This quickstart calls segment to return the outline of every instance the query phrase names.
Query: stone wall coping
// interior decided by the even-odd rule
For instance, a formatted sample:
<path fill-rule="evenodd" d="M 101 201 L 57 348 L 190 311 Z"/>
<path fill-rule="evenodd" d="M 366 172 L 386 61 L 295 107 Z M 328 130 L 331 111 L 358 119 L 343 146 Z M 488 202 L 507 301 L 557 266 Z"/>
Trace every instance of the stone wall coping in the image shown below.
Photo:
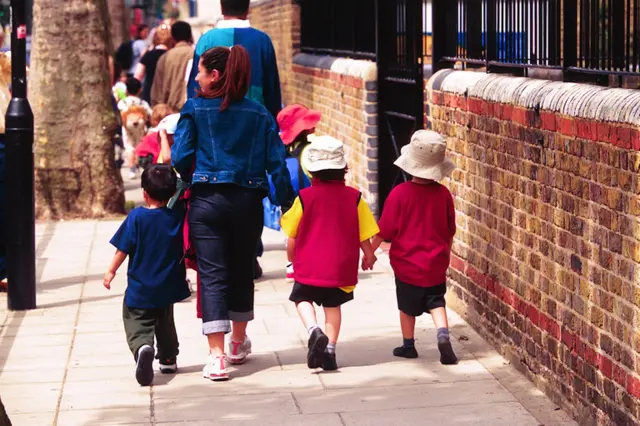
<path fill-rule="evenodd" d="M 375 62 L 371 61 L 337 57 L 326 55 L 318 55 L 303 53 L 299 53 L 294 56 L 293 61 L 293 65 L 323 69 L 342 75 L 360 78 L 366 82 L 373 81 L 377 81 L 377 66 Z"/>
<path fill-rule="evenodd" d="M 427 83 L 427 90 L 436 90 L 462 96 L 481 99 L 492 102 L 508 104 L 518 107 L 548 111 L 579 118 L 640 126 L 640 90 L 611 88 L 585 84 L 560 82 L 469 71 L 441 70 L 432 76 Z"/>

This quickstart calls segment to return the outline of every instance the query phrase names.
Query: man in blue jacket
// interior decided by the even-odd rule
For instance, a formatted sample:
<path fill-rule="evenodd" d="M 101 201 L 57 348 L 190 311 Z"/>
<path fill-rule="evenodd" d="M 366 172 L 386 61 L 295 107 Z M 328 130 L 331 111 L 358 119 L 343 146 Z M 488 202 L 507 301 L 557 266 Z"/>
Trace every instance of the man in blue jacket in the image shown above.
<path fill-rule="evenodd" d="M 251 27 L 250 23 L 247 18 L 249 13 L 250 0 L 220 0 L 223 19 L 218 23 L 217 27 L 204 34 L 197 43 L 187 87 L 188 99 L 196 96 L 198 85 L 195 80 L 201 55 L 208 50 L 217 47 L 231 47 L 235 45 L 241 45 L 248 51 L 251 62 L 251 84 L 247 97 L 263 104 L 271 114 L 275 120 L 282 107 L 281 89 L 276 57 L 272 41 L 266 33 Z M 262 276 L 262 270 L 256 258 L 254 275 L 256 279 Z M 257 251 L 257 258 L 262 256 L 264 249 L 262 241 Z"/>

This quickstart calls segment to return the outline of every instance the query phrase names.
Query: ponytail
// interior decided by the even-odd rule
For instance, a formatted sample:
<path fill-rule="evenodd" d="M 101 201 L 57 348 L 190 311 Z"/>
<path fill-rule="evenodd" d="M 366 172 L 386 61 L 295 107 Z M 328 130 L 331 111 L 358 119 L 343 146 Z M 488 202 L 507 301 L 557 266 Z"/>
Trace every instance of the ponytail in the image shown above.
<path fill-rule="evenodd" d="M 207 51 L 202 55 L 201 60 L 204 67 L 210 72 L 217 70 L 220 74 L 220 78 L 212 84 L 208 90 L 202 89 L 197 95 L 209 98 L 215 98 L 222 97 L 223 99 L 220 109 L 222 111 L 226 110 L 230 104 L 241 100 L 247 95 L 250 83 L 251 69 L 250 59 L 248 53 L 244 47 L 237 45 L 230 48 L 220 47 L 211 49 Z"/>

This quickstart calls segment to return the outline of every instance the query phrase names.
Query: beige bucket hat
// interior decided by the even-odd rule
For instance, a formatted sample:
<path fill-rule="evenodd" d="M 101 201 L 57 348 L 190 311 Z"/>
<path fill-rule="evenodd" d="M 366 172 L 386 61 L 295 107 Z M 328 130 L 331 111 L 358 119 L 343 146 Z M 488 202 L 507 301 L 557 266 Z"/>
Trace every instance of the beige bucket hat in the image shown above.
<path fill-rule="evenodd" d="M 418 130 L 413 135 L 410 143 L 402 148 L 401 155 L 394 164 L 412 176 L 424 179 L 438 181 L 442 180 L 450 175 L 456 167 L 454 163 L 445 156 L 446 150 L 446 142 L 442 136 L 434 131 L 422 130 Z"/>
<path fill-rule="evenodd" d="M 310 172 L 317 172 L 323 170 L 338 170 L 343 169 L 347 166 L 347 162 L 344 150 L 344 146 L 342 142 L 330 136 L 316 136 L 309 146 L 303 151 L 302 162 L 303 168 Z"/>

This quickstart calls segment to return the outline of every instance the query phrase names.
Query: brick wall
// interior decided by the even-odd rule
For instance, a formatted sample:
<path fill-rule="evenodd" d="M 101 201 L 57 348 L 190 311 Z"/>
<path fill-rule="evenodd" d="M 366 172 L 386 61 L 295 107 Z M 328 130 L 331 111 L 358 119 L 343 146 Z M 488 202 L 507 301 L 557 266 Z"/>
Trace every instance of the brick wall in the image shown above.
<path fill-rule="evenodd" d="M 317 128 L 317 134 L 330 135 L 340 140 L 345 144 L 349 165 L 348 184 L 360 189 L 373 210 L 377 209 L 378 198 L 377 175 L 377 135 L 377 68 L 373 62 L 361 61 L 304 54 L 299 54 L 294 58 L 290 84 L 292 102 L 301 104 L 321 112 L 323 117 Z"/>
<path fill-rule="evenodd" d="M 564 405 L 582 425 L 597 424 L 633 425 L 640 423 L 640 245 L 640 180 L 637 175 L 640 168 L 640 92 L 457 71 L 442 71 L 431 78 L 427 86 L 428 126 L 448 137 L 448 147 L 459 168 L 447 183 L 455 196 L 459 229 L 454 245 L 450 277 L 452 305 L 463 312 L 478 329 L 557 402 Z"/>
<path fill-rule="evenodd" d="M 276 53 L 281 82 L 283 101 L 286 105 L 292 102 L 290 85 L 292 77 L 291 73 L 294 55 L 299 51 L 300 41 L 300 7 L 292 0 L 261 0 L 251 4 L 250 14 L 249 18 L 252 26 L 265 32 L 271 37 Z"/>

